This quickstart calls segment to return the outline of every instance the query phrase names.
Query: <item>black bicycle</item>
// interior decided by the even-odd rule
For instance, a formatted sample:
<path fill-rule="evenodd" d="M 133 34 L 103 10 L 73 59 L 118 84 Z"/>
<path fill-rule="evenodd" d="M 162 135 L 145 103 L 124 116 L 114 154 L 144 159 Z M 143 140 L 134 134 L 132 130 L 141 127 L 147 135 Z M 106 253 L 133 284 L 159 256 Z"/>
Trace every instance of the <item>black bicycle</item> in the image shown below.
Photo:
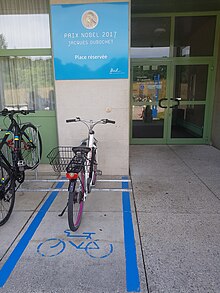
<path fill-rule="evenodd" d="M 36 112 L 33 110 L 11 110 L 5 109 L 0 111 L 0 115 L 5 116 L 4 123 L 6 127 L 0 130 L 4 135 L 0 143 L 0 226 L 6 223 L 12 212 L 15 200 L 15 192 L 24 181 L 25 177 L 25 170 L 33 170 L 39 165 L 42 154 L 42 142 L 40 134 L 36 126 L 29 122 L 22 124 L 19 115 L 25 115 Z M 10 124 L 8 128 L 6 124 Z"/>

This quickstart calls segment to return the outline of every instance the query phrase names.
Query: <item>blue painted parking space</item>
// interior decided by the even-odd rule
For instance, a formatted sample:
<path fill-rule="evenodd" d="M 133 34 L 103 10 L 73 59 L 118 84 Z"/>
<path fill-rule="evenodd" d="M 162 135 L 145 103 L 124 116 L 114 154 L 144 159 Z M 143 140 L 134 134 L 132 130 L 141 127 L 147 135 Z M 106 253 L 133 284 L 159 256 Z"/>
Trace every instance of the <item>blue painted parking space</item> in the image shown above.
<path fill-rule="evenodd" d="M 10 251 L 10 253 L 1 260 L 2 265 L 0 271 L 0 292 L 11 292 L 13 287 L 19 288 L 18 293 L 24 289 L 22 280 L 28 278 L 33 280 L 28 284 L 27 292 L 32 292 L 31 290 L 37 286 L 37 279 L 43 265 L 49 282 L 52 282 L 51 265 L 60 266 L 61 263 L 65 263 L 65 267 L 60 267 L 59 274 L 63 276 L 72 269 L 73 263 L 81 272 L 85 267 L 96 268 L 93 274 L 102 275 L 103 279 L 95 278 L 92 283 L 90 291 L 87 291 L 81 288 L 82 282 L 87 282 L 87 280 L 83 280 L 81 275 L 75 272 L 74 284 L 69 283 L 68 287 L 60 285 L 57 287 L 48 288 L 46 284 L 41 283 L 41 290 L 47 292 L 100 292 L 120 292 L 141 292 L 139 268 L 140 264 L 140 252 L 136 245 L 139 241 L 135 238 L 134 223 L 132 207 L 130 200 L 131 195 L 129 189 L 129 181 L 127 177 L 123 177 L 112 189 L 125 190 L 115 192 L 107 191 L 92 192 L 87 201 L 82 223 L 78 231 L 74 232 L 69 230 L 66 216 L 64 215 L 63 219 L 57 217 L 58 213 L 65 200 L 67 193 L 62 191 L 65 186 L 64 182 L 60 182 L 53 188 L 57 190 L 50 193 L 37 211 L 33 215 L 23 234 Z M 99 289 L 97 291 L 93 291 L 95 287 L 95 280 Z M 24 271 L 24 267 L 28 267 L 28 271 Z M 32 268 L 31 263 L 35 264 Z M 28 264 L 25 262 L 29 260 Z"/>
<path fill-rule="evenodd" d="M 140 292 L 140 287 L 139 274 L 137 262 L 136 249 L 133 224 L 131 208 L 130 201 L 130 193 L 123 190 L 122 195 L 123 210 L 124 230 L 124 244 L 125 248 L 126 264 L 126 279 L 127 291 L 130 292 Z M 129 187 L 127 182 L 122 182 L 122 188 L 124 189 Z M 128 177 L 124 177 L 125 180 Z"/>
<path fill-rule="evenodd" d="M 42 220 L 49 208 L 53 202 L 58 193 L 57 191 L 53 191 L 46 201 L 32 222 L 19 242 L 3 266 L 0 271 L 0 287 L 3 287 L 5 284 L 14 268 L 22 255 L 35 232 L 38 228 Z M 58 183 L 56 187 L 56 188 L 60 188 L 64 185 L 62 183 Z"/>

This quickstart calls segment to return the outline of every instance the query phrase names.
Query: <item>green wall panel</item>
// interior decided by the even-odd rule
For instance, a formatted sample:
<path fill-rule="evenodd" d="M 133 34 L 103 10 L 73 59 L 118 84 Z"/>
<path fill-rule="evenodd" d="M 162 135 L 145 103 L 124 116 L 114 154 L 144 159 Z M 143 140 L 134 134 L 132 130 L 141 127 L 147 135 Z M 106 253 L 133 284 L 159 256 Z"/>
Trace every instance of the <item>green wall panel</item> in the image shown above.
<path fill-rule="evenodd" d="M 57 128 L 55 111 L 37 111 L 36 113 L 27 115 L 28 116 L 19 115 L 20 118 L 22 123 L 26 122 L 30 122 L 34 124 L 35 126 L 39 126 L 39 131 L 41 135 L 43 147 L 43 151 L 41 163 L 44 164 L 48 164 L 49 162 L 47 158 L 47 154 L 49 153 L 52 148 L 56 147 L 58 143 L 57 140 Z M 5 128 L 5 125 L 9 125 L 10 122 L 9 119 L 1 116 L 0 119 L 0 128 Z"/>

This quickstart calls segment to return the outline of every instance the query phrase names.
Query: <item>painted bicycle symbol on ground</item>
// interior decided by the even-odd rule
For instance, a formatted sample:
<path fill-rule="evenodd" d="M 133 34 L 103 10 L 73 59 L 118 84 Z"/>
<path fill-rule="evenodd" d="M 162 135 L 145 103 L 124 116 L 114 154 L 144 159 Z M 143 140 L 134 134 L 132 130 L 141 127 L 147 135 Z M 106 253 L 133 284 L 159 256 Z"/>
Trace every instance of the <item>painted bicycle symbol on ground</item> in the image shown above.
<path fill-rule="evenodd" d="M 55 238 L 50 238 L 45 241 L 40 243 L 37 248 L 37 252 L 44 257 L 54 257 L 59 255 L 63 253 L 67 245 L 77 250 L 83 251 L 88 255 L 93 258 L 100 258 L 102 259 L 107 257 L 113 253 L 113 247 L 112 243 L 107 243 L 102 241 L 98 239 L 91 238 L 97 233 L 93 232 L 84 232 L 81 234 L 75 234 L 70 230 L 65 230 L 65 239 Z"/>

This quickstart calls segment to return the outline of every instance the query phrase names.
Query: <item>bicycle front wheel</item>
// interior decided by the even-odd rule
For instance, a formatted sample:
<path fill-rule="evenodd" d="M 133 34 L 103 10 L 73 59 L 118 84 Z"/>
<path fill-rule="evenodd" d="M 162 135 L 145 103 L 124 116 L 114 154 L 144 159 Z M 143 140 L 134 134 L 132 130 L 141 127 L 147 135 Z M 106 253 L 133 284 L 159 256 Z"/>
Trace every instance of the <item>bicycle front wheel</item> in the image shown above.
<path fill-rule="evenodd" d="M 2 162 L 0 162 L 0 226 L 1 226 L 7 222 L 12 212 L 14 206 L 15 198 L 15 179 L 14 179 L 12 174 L 10 168 Z"/>
<path fill-rule="evenodd" d="M 24 160 L 26 164 L 25 168 L 28 169 L 34 169 L 39 165 L 42 154 L 42 142 L 40 134 L 38 130 L 33 124 L 29 123 L 30 124 L 25 124 L 21 129 L 21 133 L 22 137 L 21 142 L 21 151 L 23 159 Z"/>
<path fill-rule="evenodd" d="M 70 230 L 75 231 L 79 228 L 81 221 L 83 212 L 84 200 L 84 173 L 82 170 L 79 174 L 78 178 L 75 183 L 75 188 L 73 191 L 69 191 L 68 206 L 68 221 Z"/>

